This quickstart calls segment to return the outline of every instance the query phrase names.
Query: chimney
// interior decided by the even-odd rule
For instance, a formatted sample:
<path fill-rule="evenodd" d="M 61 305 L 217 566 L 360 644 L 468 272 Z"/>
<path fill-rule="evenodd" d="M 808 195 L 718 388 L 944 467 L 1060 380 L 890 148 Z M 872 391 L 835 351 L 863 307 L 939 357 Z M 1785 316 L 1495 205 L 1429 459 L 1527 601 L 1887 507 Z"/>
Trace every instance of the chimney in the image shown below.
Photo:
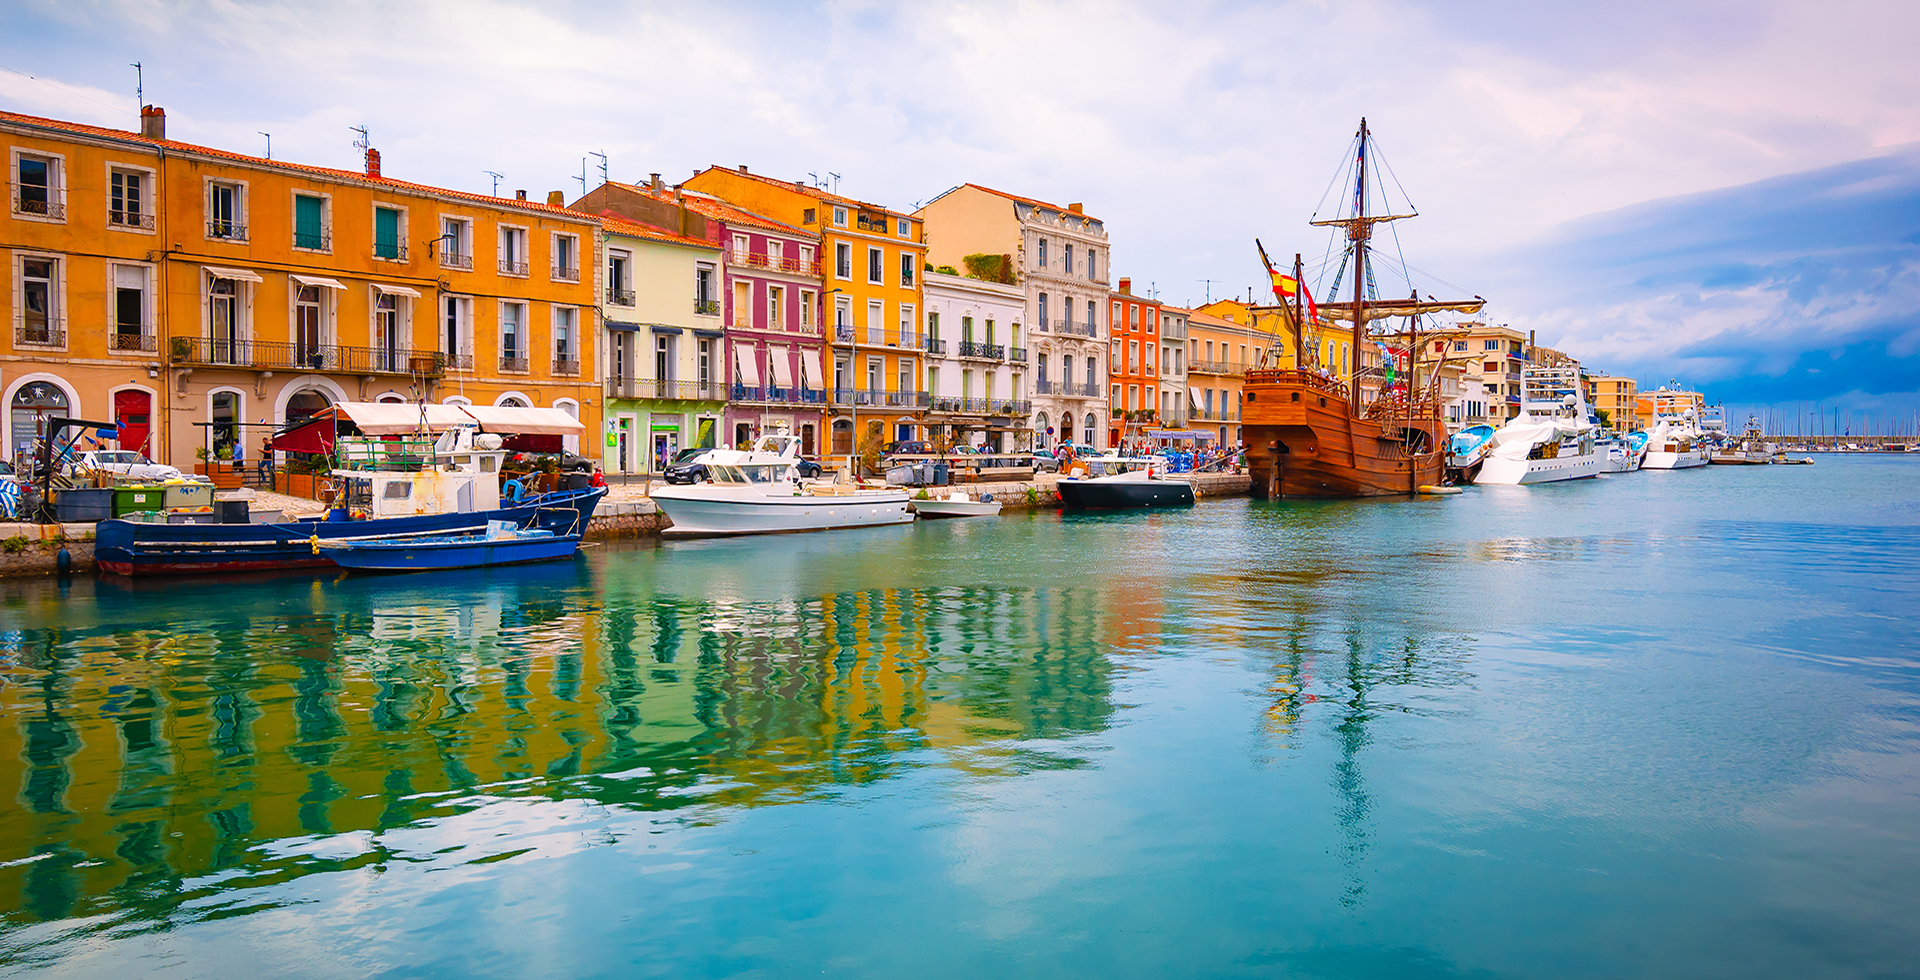
<path fill-rule="evenodd" d="M 523 202 L 527 200 L 527 191 L 523 189 L 515 191 L 516 199 Z"/>
<path fill-rule="evenodd" d="M 564 207 L 565 205 L 563 192 L 558 190 L 548 192 L 547 203 L 549 206 Z"/>
<path fill-rule="evenodd" d="M 1067 209 L 1070 213 L 1077 214 L 1084 214 L 1084 208 L 1083 203 L 1070 203 Z"/>
<path fill-rule="evenodd" d="M 381 158 L 378 149 L 368 148 L 365 153 L 365 172 L 368 177 L 381 177 Z"/>
<path fill-rule="evenodd" d="M 747 165 L 742 164 L 738 166 L 738 171 L 743 174 L 750 173 Z"/>
<path fill-rule="evenodd" d="M 1118 280 L 1119 288 L 1119 292 L 1124 295 L 1131 295 L 1131 281 L 1130 277 L 1122 277 Z"/>
<path fill-rule="evenodd" d="M 141 135 L 149 139 L 162 140 L 166 139 L 165 128 L 165 110 L 161 107 L 149 105 L 141 107 Z"/>
<path fill-rule="evenodd" d="M 664 189 L 664 185 L 662 179 L 662 175 L 657 172 L 650 174 L 650 178 L 649 186 L 656 191 Z"/>

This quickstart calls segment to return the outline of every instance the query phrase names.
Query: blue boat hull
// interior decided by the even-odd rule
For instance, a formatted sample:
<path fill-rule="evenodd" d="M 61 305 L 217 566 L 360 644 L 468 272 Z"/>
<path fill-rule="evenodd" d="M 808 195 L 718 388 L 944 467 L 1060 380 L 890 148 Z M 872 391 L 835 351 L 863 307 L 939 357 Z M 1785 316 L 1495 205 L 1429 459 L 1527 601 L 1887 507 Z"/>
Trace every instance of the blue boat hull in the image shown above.
<path fill-rule="evenodd" d="M 153 524 L 115 520 L 101 521 L 96 528 L 95 562 L 105 571 L 126 576 L 170 575 L 336 566 L 324 548 L 317 555 L 311 539 L 327 540 L 441 536 L 483 532 L 489 520 L 512 521 L 516 527 L 550 530 L 559 536 L 584 531 L 607 488 L 592 488 L 544 495 L 517 506 L 490 511 L 356 521 L 308 521 L 271 524 L 225 524 L 191 525 Z"/>
<path fill-rule="evenodd" d="M 578 549 L 580 534 L 533 538 L 488 540 L 482 536 L 465 536 L 457 540 L 429 539 L 416 542 L 370 542 L 350 547 L 326 548 L 322 550 L 339 566 L 355 570 L 399 572 L 471 568 L 525 563 L 571 558 Z"/>

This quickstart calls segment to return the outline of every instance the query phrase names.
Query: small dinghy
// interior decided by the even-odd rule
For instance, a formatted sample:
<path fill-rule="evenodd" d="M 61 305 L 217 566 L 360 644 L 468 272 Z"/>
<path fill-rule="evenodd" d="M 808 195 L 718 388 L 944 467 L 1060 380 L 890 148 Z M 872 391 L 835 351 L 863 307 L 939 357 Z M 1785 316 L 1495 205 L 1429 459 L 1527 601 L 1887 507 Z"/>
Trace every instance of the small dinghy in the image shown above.
<path fill-rule="evenodd" d="M 379 540 L 315 541 L 312 546 L 342 567 L 365 571 L 419 571 L 485 567 L 571 558 L 576 553 L 582 536 L 578 533 L 561 534 L 539 529 L 516 529 L 510 521 L 490 521 L 484 533 Z"/>
<path fill-rule="evenodd" d="M 912 501 L 913 509 L 920 518 L 927 519 L 996 516 L 1001 512 L 1001 504 L 991 499 L 991 495 L 983 495 L 980 500 L 972 500 L 962 491 L 951 491 L 947 496 Z"/>

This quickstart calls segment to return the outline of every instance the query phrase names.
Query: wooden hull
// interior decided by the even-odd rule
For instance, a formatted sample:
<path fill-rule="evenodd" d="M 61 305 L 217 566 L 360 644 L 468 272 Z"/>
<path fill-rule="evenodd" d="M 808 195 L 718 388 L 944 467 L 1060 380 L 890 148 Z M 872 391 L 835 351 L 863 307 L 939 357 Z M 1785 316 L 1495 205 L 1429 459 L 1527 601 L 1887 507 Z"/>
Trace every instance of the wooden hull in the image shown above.
<path fill-rule="evenodd" d="M 1304 497 L 1361 497 L 1417 494 L 1419 486 L 1440 484 L 1444 468 L 1445 426 L 1437 416 L 1389 423 L 1352 416 L 1343 386 L 1301 371 L 1254 371 L 1247 378 L 1242 419 L 1247 462 L 1255 498 Z"/>

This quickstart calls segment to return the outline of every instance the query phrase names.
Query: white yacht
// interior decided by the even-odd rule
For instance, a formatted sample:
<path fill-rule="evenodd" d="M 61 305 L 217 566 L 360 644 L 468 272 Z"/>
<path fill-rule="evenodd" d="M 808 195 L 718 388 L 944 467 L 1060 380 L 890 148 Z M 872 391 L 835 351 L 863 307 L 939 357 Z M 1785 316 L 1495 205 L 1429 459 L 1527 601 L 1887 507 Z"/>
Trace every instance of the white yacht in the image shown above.
<path fill-rule="evenodd" d="M 1596 447 L 1597 425 L 1590 417 L 1577 368 L 1533 368 L 1523 372 L 1522 412 L 1493 433 L 1475 484 L 1532 484 L 1595 477 L 1601 472 L 1604 456 Z"/>
<path fill-rule="evenodd" d="M 1659 416 L 1647 434 L 1647 449 L 1642 469 L 1681 469 L 1707 466 L 1709 460 L 1708 449 L 1695 425 L 1692 413 L 1680 416 Z"/>
<path fill-rule="evenodd" d="M 673 536 L 715 536 L 808 531 L 908 523 L 915 518 L 908 511 L 909 495 L 904 489 L 865 489 L 850 485 L 800 480 L 798 476 L 798 442 L 791 435 L 766 436 L 750 450 L 717 450 L 704 457 L 709 482 L 655 487 L 650 497 L 673 524 L 661 533 Z"/>
<path fill-rule="evenodd" d="M 1647 433 L 1639 430 L 1625 434 L 1603 439 L 1597 445 L 1603 457 L 1602 472 L 1609 473 L 1633 472 L 1641 468 L 1646 455 Z"/>

